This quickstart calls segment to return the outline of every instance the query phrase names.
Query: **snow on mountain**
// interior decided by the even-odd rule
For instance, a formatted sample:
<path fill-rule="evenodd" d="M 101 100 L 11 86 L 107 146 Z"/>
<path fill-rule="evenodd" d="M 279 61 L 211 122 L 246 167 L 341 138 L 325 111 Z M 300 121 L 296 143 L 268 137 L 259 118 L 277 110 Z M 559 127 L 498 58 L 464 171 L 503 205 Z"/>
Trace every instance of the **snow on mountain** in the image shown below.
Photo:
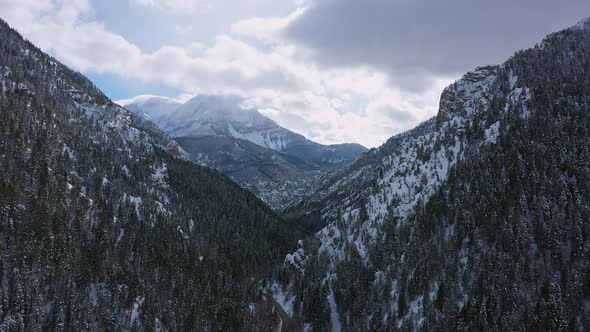
<path fill-rule="evenodd" d="M 195 97 L 184 104 L 179 103 L 166 97 L 150 96 L 140 96 L 123 102 L 125 107 L 136 113 L 144 113 L 174 137 L 194 137 L 218 135 L 225 135 L 250 141 L 261 146 L 278 151 L 282 150 L 295 141 L 304 141 L 305 138 L 282 127 L 256 110 L 241 107 L 241 98 L 231 96 L 209 96 L 201 95 Z"/>
<path fill-rule="evenodd" d="M 322 145 L 307 139 L 303 136 L 282 127 L 255 109 L 242 107 L 242 99 L 234 96 L 212 96 L 200 95 L 182 104 L 164 97 L 142 96 L 121 102 L 130 110 L 152 120 L 177 140 L 192 156 L 195 160 L 214 168 L 227 175 L 240 184 L 256 193 L 266 202 L 276 208 L 283 208 L 304 193 L 315 177 L 324 172 L 341 169 L 353 161 L 364 152 L 365 148 L 357 144 Z"/>
<path fill-rule="evenodd" d="M 343 330 L 417 330 L 480 329 L 517 330 L 564 329 L 567 324 L 575 330 L 588 325 L 586 304 L 588 300 L 571 280 L 587 275 L 587 258 L 577 250 L 590 251 L 590 247 L 581 240 L 574 251 L 564 250 L 586 222 L 571 212 L 577 209 L 588 211 L 588 196 L 578 195 L 588 188 L 588 96 L 590 20 L 585 20 L 573 28 L 550 35 L 540 46 L 518 53 L 502 65 L 480 67 L 449 86 L 442 92 L 438 115 L 412 130 L 394 137 L 377 149 L 373 149 L 343 170 L 322 177 L 313 191 L 286 212 L 309 236 L 295 252 L 286 256 L 282 273 L 290 278 L 268 282 L 300 305 L 292 309 L 303 326 L 310 323 L 315 329 L 342 324 Z M 543 306 L 566 309 L 557 312 L 539 312 Z"/>

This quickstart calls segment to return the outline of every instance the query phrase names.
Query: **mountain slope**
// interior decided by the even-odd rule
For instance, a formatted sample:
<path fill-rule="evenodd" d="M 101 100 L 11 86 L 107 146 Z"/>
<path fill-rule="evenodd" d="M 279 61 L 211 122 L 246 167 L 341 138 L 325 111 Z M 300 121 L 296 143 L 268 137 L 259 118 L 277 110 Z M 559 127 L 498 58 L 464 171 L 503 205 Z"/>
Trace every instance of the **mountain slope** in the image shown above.
<path fill-rule="evenodd" d="M 266 303 L 258 294 L 256 284 L 271 268 L 273 261 L 283 256 L 292 242 L 291 231 L 286 222 L 254 196 L 216 171 L 196 165 L 179 145 L 152 123 L 109 101 L 90 81 L 44 54 L 0 21 L 0 184 L 0 331 L 59 330 L 250 330 L 254 326 L 276 325 L 279 317 L 263 309 Z"/>
<path fill-rule="evenodd" d="M 124 103 L 126 107 L 137 114 L 146 116 L 153 120 L 177 140 L 191 155 L 195 160 L 214 168 L 229 176 L 244 187 L 251 190 L 271 206 L 281 209 L 290 204 L 295 197 L 300 197 L 319 174 L 340 169 L 358 158 L 367 149 L 357 144 L 320 145 L 280 126 L 254 109 L 245 109 L 241 107 L 242 100 L 238 97 L 224 96 L 202 96 L 195 97 L 182 105 L 161 97 L 144 97 Z"/>
<path fill-rule="evenodd" d="M 201 137 L 179 137 L 175 140 L 196 160 L 205 165 L 212 167 L 236 181 L 243 187 L 251 191 L 274 208 L 283 208 L 296 197 L 304 196 L 312 180 L 321 174 L 321 171 L 315 170 L 297 158 L 279 153 L 273 150 L 264 148 L 249 141 L 225 136 L 203 136 Z"/>
<path fill-rule="evenodd" d="M 310 230 L 320 230 L 301 243 L 297 251 L 289 255 L 268 288 L 275 298 L 288 298 L 290 315 L 299 325 L 318 330 L 493 330 L 588 330 L 590 326 L 590 144 L 590 23 L 584 21 L 575 27 L 548 36 L 540 46 L 519 53 L 502 65 L 478 68 L 444 90 L 441 97 L 439 114 L 416 129 L 392 138 L 380 148 L 371 151 L 345 169 L 320 181 L 316 190 L 288 213 Z"/>

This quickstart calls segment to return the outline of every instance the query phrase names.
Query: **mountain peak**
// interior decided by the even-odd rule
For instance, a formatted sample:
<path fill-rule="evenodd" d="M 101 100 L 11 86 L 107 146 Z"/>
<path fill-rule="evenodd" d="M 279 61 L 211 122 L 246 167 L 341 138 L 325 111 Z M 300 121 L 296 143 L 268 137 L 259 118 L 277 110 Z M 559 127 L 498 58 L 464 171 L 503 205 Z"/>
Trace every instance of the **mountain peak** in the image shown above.
<path fill-rule="evenodd" d="M 138 102 L 127 105 L 129 109 L 137 113 L 146 113 L 162 127 L 175 137 L 227 136 L 247 140 L 263 147 L 279 151 L 285 148 L 289 141 L 296 140 L 304 140 L 303 136 L 292 132 L 282 127 L 255 109 L 243 107 L 243 99 L 235 96 L 198 95 L 183 104 L 178 104 L 172 107 L 164 102 L 156 100 L 152 100 L 153 109 L 142 103 Z M 158 114 L 157 119 L 151 114 Z"/>
<path fill-rule="evenodd" d="M 269 118 L 261 114 L 258 110 L 252 108 L 242 107 L 243 99 L 236 96 L 224 96 L 198 95 L 193 98 L 183 105 L 180 111 L 181 115 L 185 121 L 188 120 L 197 121 L 200 123 L 208 122 L 219 126 L 225 129 L 229 129 L 236 126 L 247 131 L 251 130 L 268 129 L 277 129 L 281 127 Z M 185 117 L 189 114 L 193 115 L 190 119 Z"/>
<path fill-rule="evenodd" d="M 302 195 L 315 177 L 322 173 L 344 168 L 367 149 L 357 144 L 322 145 L 307 139 L 303 136 L 282 127 L 256 109 L 245 106 L 244 99 L 234 96 L 198 95 L 184 104 L 172 109 L 167 109 L 168 104 L 161 100 L 140 98 L 134 103 L 125 106 L 136 114 L 143 114 L 152 119 L 178 141 L 195 160 L 214 168 L 229 176 L 243 186 L 252 190 L 274 207 L 282 208 L 296 196 Z"/>
<path fill-rule="evenodd" d="M 129 99 L 116 101 L 116 102 L 134 113 L 157 123 L 167 116 L 182 105 L 181 103 L 173 99 L 166 97 L 150 95 L 141 95 Z"/>

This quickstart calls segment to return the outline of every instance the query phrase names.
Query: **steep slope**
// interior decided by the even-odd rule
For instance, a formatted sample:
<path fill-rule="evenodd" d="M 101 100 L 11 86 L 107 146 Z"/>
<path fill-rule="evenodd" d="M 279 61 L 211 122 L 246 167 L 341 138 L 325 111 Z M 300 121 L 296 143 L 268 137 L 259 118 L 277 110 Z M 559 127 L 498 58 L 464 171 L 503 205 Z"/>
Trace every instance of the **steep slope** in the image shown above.
<path fill-rule="evenodd" d="M 265 303 L 258 293 L 256 284 L 270 269 L 274 260 L 282 258 L 293 241 L 286 223 L 253 195 L 213 170 L 196 165 L 176 142 L 150 122 L 112 103 L 86 79 L 44 54 L 0 21 L 0 220 L 0 331 L 63 330 L 81 331 L 146 330 L 249 330 L 277 324 L 278 316 L 263 310 Z"/>
<path fill-rule="evenodd" d="M 253 191 L 261 198 L 275 208 L 281 209 L 292 203 L 293 199 L 306 192 L 317 176 L 326 172 L 341 169 L 359 157 L 367 149 L 357 144 L 320 145 L 280 126 L 254 109 L 243 109 L 241 98 L 228 96 L 200 96 L 195 97 L 182 105 L 161 97 L 144 97 L 124 103 L 126 107 L 137 114 L 146 116 L 153 120 L 177 140 L 191 155 L 195 160 L 214 168 L 227 175 L 244 187 Z"/>
<path fill-rule="evenodd" d="M 161 121 L 162 127 L 174 137 L 193 136 L 229 136 L 240 139 L 244 139 L 266 148 L 280 151 L 293 141 L 305 139 L 303 137 L 277 125 L 274 121 L 264 116 L 254 109 L 243 109 L 240 105 L 242 101 L 239 97 L 225 96 L 208 96 L 203 95 L 195 97 L 170 114 Z"/>
<path fill-rule="evenodd" d="M 584 21 L 575 27 L 548 36 L 539 47 L 518 53 L 503 65 L 479 68 L 450 86 L 442 93 L 439 114 L 416 129 L 392 138 L 380 148 L 373 150 L 345 169 L 320 181 L 317 190 L 288 212 L 316 234 L 300 242 L 300 248 L 288 257 L 267 290 L 283 304 L 299 328 L 361 331 L 402 330 L 534 330 L 589 330 L 590 324 L 590 130 L 590 22 Z"/>
<path fill-rule="evenodd" d="M 179 137 L 175 140 L 196 160 L 205 165 L 212 167 L 231 178 L 245 188 L 251 191 L 274 208 L 281 209 L 285 207 L 297 197 L 301 197 L 307 193 L 307 189 L 312 185 L 313 179 L 320 175 L 321 171 L 315 170 L 300 159 L 271 150 L 262 147 L 249 141 L 225 136 L 204 136 L 200 137 Z"/>

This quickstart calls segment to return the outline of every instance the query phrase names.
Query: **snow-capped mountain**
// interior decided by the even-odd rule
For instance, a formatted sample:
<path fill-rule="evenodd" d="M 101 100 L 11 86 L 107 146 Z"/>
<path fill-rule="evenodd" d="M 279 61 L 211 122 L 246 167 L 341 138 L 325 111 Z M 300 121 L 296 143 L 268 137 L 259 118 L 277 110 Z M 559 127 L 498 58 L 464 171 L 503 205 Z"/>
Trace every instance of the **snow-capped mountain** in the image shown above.
<path fill-rule="evenodd" d="M 39 50 L 0 20 L 0 197 L 0 331 L 164 331 L 187 330 L 207 331 L 264 330 L 265 324 L 278 325 L 278 318 L 271 312 L 254 317 L 246 305 L 260 300 L 251 289 L 261 275 L 266 275 L 294 242 L 290 226 L 255 196 L 216 171 L 196 164 L 172 138 L 151 122 L 113 103 L 88 80 Z"/>
<path fill-rule="evenodd" d="M 168 111 L 186 106 L 167 99 L 140 98 L 135 114 L 112 102 L 86 78 L 46 55 L 0 20 L 0 243 L 0 331 L 556 331 L 590 331 L 590 20 L 548 36 L 537 47 L 517 53 L 502 65 L 479 67 L 443 90 L 437 116 L 371 150 L 337 171 L 325 173 L 339 156 L 338 149 L 291 137 L 255 113 L 226 114 L 220 121 L 213 105 L 200 107 L 198 124 L 170 118 Z M 190 157 L 222 167 L 227 164 L 251 178 L 275 176 L 295 180 L 315 172 L 314 181 L 277 188 L 270 180 L 263 189 L 298 198 L 281 216 L 218 171 L 196 164 Z M 171 137 L 149 119 L 157 119 L 160 125 L 188 136 Z M 232 98 L 208 101 L 226 110 Z"/>
<path fill-rule="evenodd" d="M 590 183 L 590 22 L 585 20 L 573 28 L 549 35 L 538 47 L 519 52 L 502 65 L 480 67 L 443 90 L 438 115 L 412 130 L 394 137 L 378 149 L 372 150 L 341 171 L 322 177 L 314 191 L 287 211 L 296 224 L 312 235 L 301 241 L 299 249 L 287 256 L 276 278 L 269 281 L 266 292 L 282 305 L 289 318 L 288 324 L 303 330 L 361 331 L 528 330 L 588 330 L 590 326 L 590 200 Z"/>
<path fill-rule="evenodd" d="M 164 97 L 143 96 L 122 102 L 127 109 L 151 119 L 172 136 L 198 161 L 220 171 L 254 192 L 265 201 L 276 208 L 286 207 L 292 200 L 304 193 L 318 175 L 328 171 L 338 170 L 355 160 L 367 149 L 357 144 L 321 145 L 280 126 L 257 110 L 242 107 L 242 99 L 231 96 L 209 96 L 199 95 L 183 104 Z"/>
<path fill-rule="evenodd" d="M 178 137 L 226 136 L 249 141 L 262 147 L 297 156 L 312 165 L 324 169 L 338 169 L 354 160 L 365 148 L 357 144 L 350 144 L 322 145 L 309 140 L 302 135 L 293 132 L 280 126 L 276 122 L 261 114 L 258 110 L 241 107 L 243 99 L 232 96 L 215 96 L 199 95 L 182 104 L 166 97 L 148 96 L 141 96 L 122 102 L 125 107 L 137 114 L 144 115 L 150 118 L 172 136 Z"/>
<path fill-rule="evenodd" d="M 165 130 L 175 137 L 225 136 L 229 136 L 250 141 L 260 146 L 277 151 L 281 151 L 294 141 L 306 140 L 303 136 L 294 133 L 280 126 L 254 109 L 240 108 L 241 98 L 229 96 L 196 96 L 172 112 L 159 122 Z"/>

